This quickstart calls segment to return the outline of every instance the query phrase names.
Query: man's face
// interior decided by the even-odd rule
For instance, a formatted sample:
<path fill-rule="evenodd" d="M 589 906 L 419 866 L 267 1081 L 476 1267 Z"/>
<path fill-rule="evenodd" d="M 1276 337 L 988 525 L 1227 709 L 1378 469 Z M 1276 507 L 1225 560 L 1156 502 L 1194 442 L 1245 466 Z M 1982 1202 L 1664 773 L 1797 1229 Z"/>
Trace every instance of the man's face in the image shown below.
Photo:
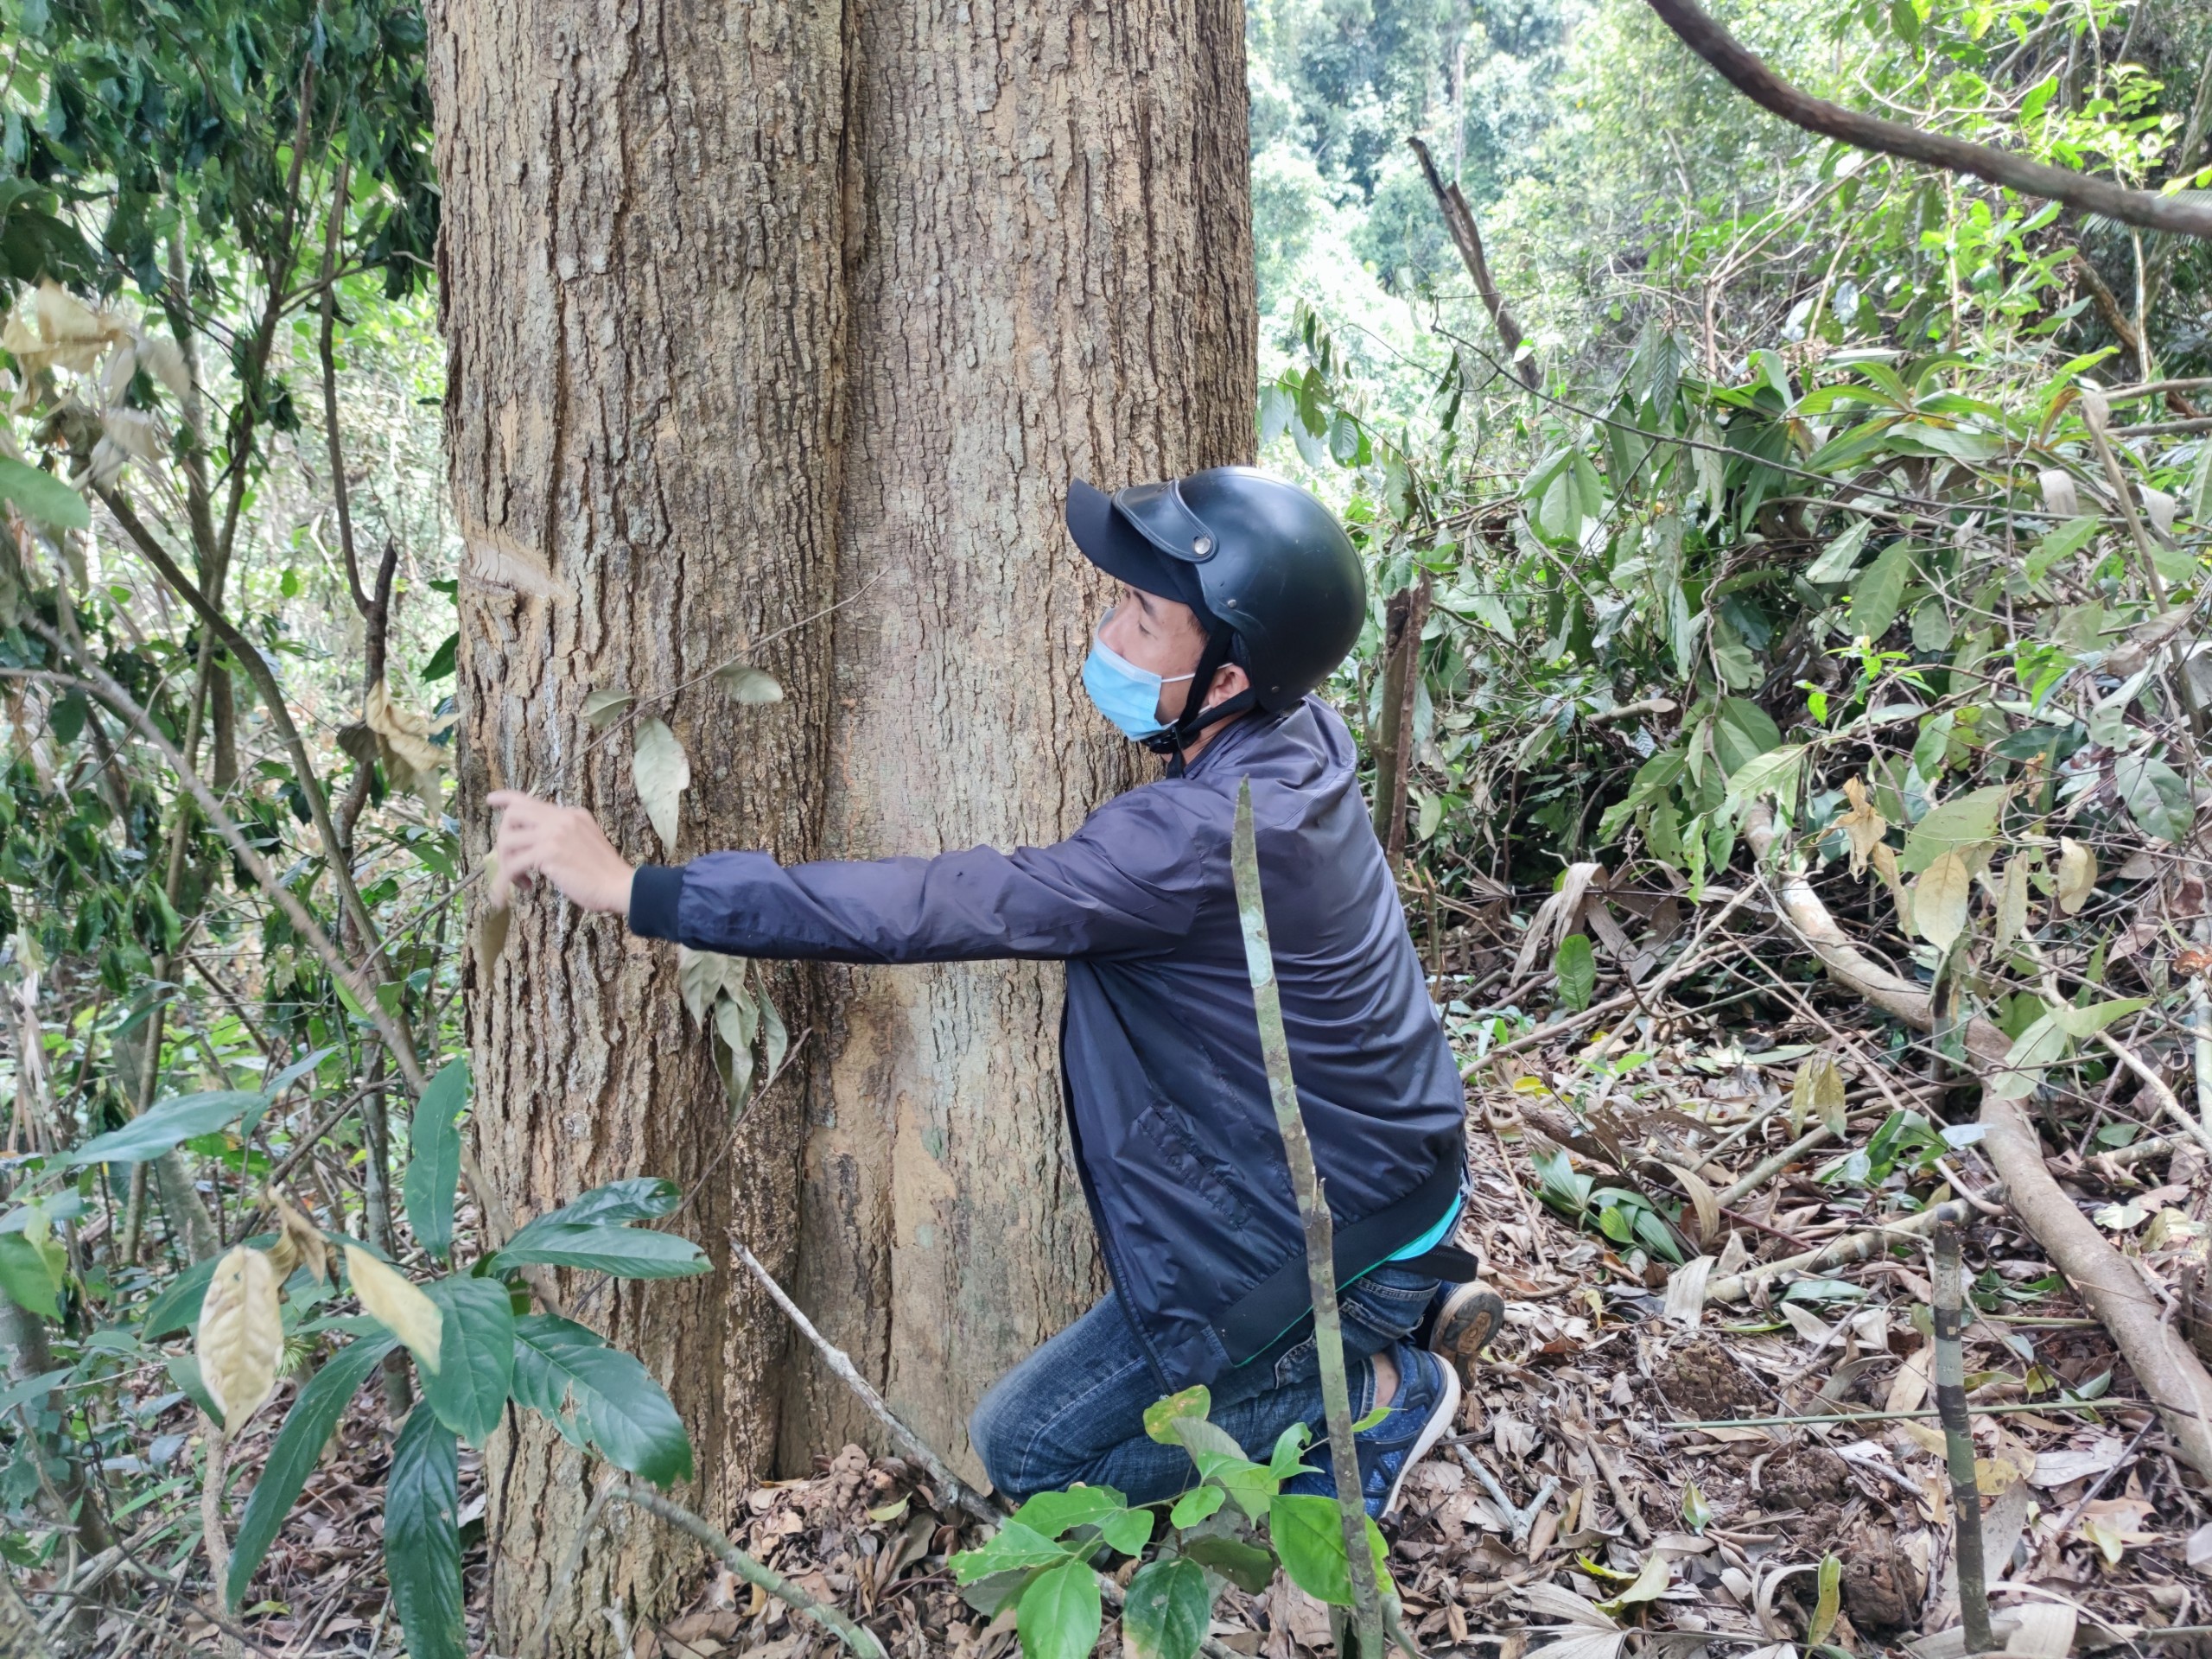
<path fill-rule="evenodd" d="M 1192 609 L 1184 604 L 1122 584 L 1116 602 L 1097 628 L 1097 636 L 1109 648 L 1135 665 L 1161 676 L 1164 681 L 1156 713 L 1160 721 L 1172 724 L 1184 709 L 1192 689 L 1188 677 L 1195 671 L 1205 643 L 1205 634 Z"/>

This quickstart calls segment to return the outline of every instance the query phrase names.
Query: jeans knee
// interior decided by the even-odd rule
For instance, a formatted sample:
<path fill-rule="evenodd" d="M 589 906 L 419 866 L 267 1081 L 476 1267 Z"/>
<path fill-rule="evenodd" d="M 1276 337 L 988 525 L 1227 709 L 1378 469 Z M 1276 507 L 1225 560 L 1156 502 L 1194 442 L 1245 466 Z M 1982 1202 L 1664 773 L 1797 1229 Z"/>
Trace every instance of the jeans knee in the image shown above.
<path fill-rule="evenodd" d="M 1018 1402 L 1017 1391 L 1006 1387 L 1009 1378 L 1002 1378 L 988 1391 L 972 1412 L 969 1426 L 969 1440 L 995 1491 L 1009 1497 L 1021 1497 L 1018 1452 L 1022 1436 L 1014 1421 L 1014 1406 Z"/>

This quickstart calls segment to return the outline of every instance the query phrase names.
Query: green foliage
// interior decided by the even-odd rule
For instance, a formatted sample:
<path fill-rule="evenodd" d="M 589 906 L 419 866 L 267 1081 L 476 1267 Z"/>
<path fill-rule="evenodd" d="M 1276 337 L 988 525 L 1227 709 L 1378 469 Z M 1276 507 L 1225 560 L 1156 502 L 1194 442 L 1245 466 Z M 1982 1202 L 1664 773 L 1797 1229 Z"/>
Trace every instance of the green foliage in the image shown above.
<path fill-rule="evenodd" d="M 1304 1471 L 1308 1432 L 1302 1423 L 1283 1431 L 1264 1464 L 1249 1459 L 1231 1436 L 1210 1421 L 1211 1393 L 1201 1385 L 1156 1402 L 1145 1414 L 1145 1431 L 1158 1443 L 1183 1446 L 1192 1458 L 1199 1482 L 1170 1503 L 1131 1508 L 1114 1488 L 1083 1486 L 1033 1495 L 980 1548 L 954 1554 L 950 1566 L 969 1603 L 987 1615 L 1014 1606 L 1023 1653 L 1030 1657 L 1088 1655 L 1098 1637 L 1099 1606 L 1094 1570 L 1111 1555 L 1147 1558 L 1130 1580 L 1122 1618 L 1125 1643 L 1142 1659 L 1190 1659 L 1208 1629 L 1213 1604 L 1228 1584 L 1260 1594 L 1280 1572 L 1309 1593 L 1336 1606 L 1351 1605 L 1341 1512 L 1334 1497 L 1283 1494 L 1282 1483 Z M 1379 1582 L 1394 1617 L 1396 1602 L 1380 1530 L 1366 1522 Z"/>

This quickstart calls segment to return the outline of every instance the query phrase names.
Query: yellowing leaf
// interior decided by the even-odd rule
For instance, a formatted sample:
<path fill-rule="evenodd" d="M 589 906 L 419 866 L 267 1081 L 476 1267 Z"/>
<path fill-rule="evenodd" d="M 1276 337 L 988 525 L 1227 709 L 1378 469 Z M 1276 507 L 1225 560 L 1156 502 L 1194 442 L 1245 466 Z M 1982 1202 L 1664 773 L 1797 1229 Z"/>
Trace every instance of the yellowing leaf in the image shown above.
<path fill-rule="evenodd" d="M 272 1265 L 280 1284 L 301 1266 L 306 1266 L 319 1283 L 328 1282 L 327 1246 L 320 1231 L 308 1218 L 272 1188 L 266 1196 L 280 1225 L 280 1237 L 270 1251 Z"/>
<path fill-rule="evenodd" d="M 274 1389 L 283 1338 L 276 1270 L 270 1258 L 259 1250 L 238 1245 L 219 1261 L 204 1294 L 195 1350 L 206 1388 L 222 1409 L 225 1433 L 235 1434 L 268 1399 Z"/>
<path fill-rule="evenodd" d="M 422 799 L 427 810 L 435 811 L 439 804 L 439 775 L 445 753 L 429 741 L 430 725 L 428 718 L 398 705 L 392 700 L 387 683 L 381 677 L 369 690 L 364 702 L 364 721 L 377 738 L 393 785 L 410 789 Z"/>
<path fill-rule="evenodd" d="M 2009 860 L 2005 868 L 1998 899 L 1993 942 L 1999 950 L 2025 937 L 2030 896 L 2031 856 L 2020 852 Z"/>
<path fill-rule="evenodd" d="M 2094 855 L 2087 846 L 2069 837 L 2061 838 L 2055 901 L 2063 913 L 2071 915 L 2079 912 L 2094 887 L 2098 872 Z"/>
<path fill-rule="evenodd" d="M 1942 950 L 1948 950 L 1966 927 L 1972 894 L 1972 876 L 1966 861 L 1956 852 L 1944 852 L 1928 865 L 1913 885 L 1911 906 L 1914 925 L 1922 937 Z"/>
<path fill-rule="evenodd" d="M 441 1369 L 442 1317 L 438 1306 L 406 1277 L 358 1246 L 347 1244 L 344 1251 L 348 1278 L 363 1309 L 399 1338 L 426 1370 L 435 1374 Z"/>
<path fill-rule="evenodd" d="M 637 721 L 633 736 L 633 781 L 654 829 L 668 854 L 674 855 L 677 841 L 681 796 L 691 780 L 688 756 L 671 729 L 658 718 L 646 717 Z"/>
<path fill-rule="evenodd" d="M 1818 1570 L 1816 1605 L 1807 1629 L 1806 1645 L 1808 1649 L 1825 1643 L 1834 1625 L 1840 1609 L 1840 1589 L 1842 1565 L 1840 1556 L 1829 1553 L 1823 1559 Z"/>
<path fill-rule="evenodd" d="M 512 887 L 503 873 L 496 851 L 487 853 L 484 863 L 485 888 L 482 906 L 478 921 L 476 952 L 479 981 L 486 982 L 505 945 L 512 918 Z"/>
<path fill-rule="evenodd" d="M 1832 1055 L 1819 1052 L 1801 1062 L 1793 1078 L 1791 1116 L 1792 1135 L 1802 1133 L 1806 1122 L 1817 1120 L 1840 1135 L 1845 1125 L 1845 1087 L 1842 1075 Z"/>
<path fill-rule="evenodd" d="M 1901 881 L 1898 863 L 1895 852 L 1885 842 L 1877 842 L 1871 850 L 1869 862 L 1890 891 L 1898 913 L 1898 925 L 1901 930 L 1909 932 L 1913 931 L 1911 893 Z"/>
<path fill-rule="evenodd" d="M 633 695 L 620 689 L 594 689 L 588 693 L 581 707 L 582 716 L 595 729 L 602 729 L 619 718 L 635 701 Z"/>
<path fill-rule="evenodd" d="M 1689 1197 L 1694 1209 L 1699 1243 L 1705 1244 L 1718 1239 L 1721 1230 L 1721 1210 L 1714 1190 L 1694 1171 L 1684 1166 L 1668 1164 L 1668 1167 Z"/>

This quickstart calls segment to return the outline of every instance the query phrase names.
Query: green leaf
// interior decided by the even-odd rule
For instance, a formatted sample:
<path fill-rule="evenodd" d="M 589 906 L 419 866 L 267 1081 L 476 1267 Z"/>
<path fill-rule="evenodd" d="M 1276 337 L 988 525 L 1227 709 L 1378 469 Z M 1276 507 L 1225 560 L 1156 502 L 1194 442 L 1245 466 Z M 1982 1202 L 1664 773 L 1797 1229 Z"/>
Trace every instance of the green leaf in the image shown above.
<path fill-rule="evenodd" d="M 2093 517 L 2077 517 L 2046 533 L 2024 559 L 2024 572 L 2031 582 L 2040 581 L 2055 563 L 2076 553 L 2088 545 L 2101 528 L 2102 520 Z"/>
<path fill-rule="evenodd" d="M 2083 1042 L 2097 1035 L 2113 1021 L 2148 1006 L 2148 999 L 2138 997 L 2113 1000 L 2082 1007 L 2070 1006 L 2051 1010 L 2048 1017 L 2072 1039 Z"/>
<path fill-rule="evenodd" d="M 639 1230 L 620 1224 L 588 1224 L 578 1226 L 542 1219 L 523 1227 L 492 1260 L 487 1270 L 498 1274 L 524 1264 L 540 1264 L 607 1272 L 620 1278 L 649 1280 L 696 1275 L 708 1272 L 711 1265 L 697 1244 L 677 1235 Z"/>
<path fill-rule="evenodd" d="M 1099 1524 L 1104 1518 L 1128 1509 L 1125 1495 L 1108 1486 L 1078 1486 L 1065 1491 L 1046 1491 L 1033 1495 L 1016 1510 L 1012 1519 L 1048 1538 L 1058 1538 L 1074 1527 Z"/>
<path fill-rule="evenodd" d="M 455 1198 L 460 1173 L 461 1141 L 456 1116 L 470 1094 L 470 1074 L 467 1058 L 456 1058 L 441 1070 L 426 1086 L 412 1116 L 410 1157 L 402 1182 L 405 1214 L 418 1243 L 441 1262 L 448 1258 L 451 1250 Z"/>
<path fill-rule="evenodd" d="M 143 1162 L 157 1157 L 186 1140 L 218 1130 L 252 1109 L 266 1107 L 265 1097 L 258 1092 L 225 1090 L 180 1096 L 158 1103 L 121 1128 L 93 1138 L 57 1160 L 65 1166 Z"/>
<path fill-rule="evenodd" d="M 454 1435 L 429 1408 L 420 1407 L 410 1414 L 396 1440 L 386 1483 L 384 1518 L 387 1577 L 409 1659 L 466 1659 L 457 1494 L 457 1444 Z"/>
<path fill-rule="evenodd" d="M 1389 1417 L 1392 1408 L 1389 1402 L 1376 1405 L 1370 1414 L 1353 1423 L 1354 1433 L 1364 1433 L 1378 1426 Z"/>
<path fill-rule="evenodd" d="M 1904 874 L 1918 874 L 1946 853 L 1956 853 L 1964 860 L 1973 847 L 1995 838 L 2002 810 L 2010 792 L 2005 785 L 1992 785 L 1959 796 L 1934 808 L 1908 830 L 1899 864 Z"/>
<path fill-rule="evenodd" d="M 1101 1534 L 1107 1544 L 1119 1554 L 1133 1556 L 1140 1555 L 1150 1541 L 1154 1529 L 1154 1516 L 1148 1509 L 1125 1510 L 1104 1518 L 1100 1524 Z"/>
<path fill-rule="evenodd" d="M 14 503 L 26 517 L 60 529 L 85 530 L 90 527 L 89 508 L 83 496 L 51 474 L 10 458 L 0 457 L 0 499 Z"/>
<path fill-rule="evenodd" d="M 1725 775 L 1732 775 L 1751 761 L 1781 746 L 1781 732 L 1770 716 L 1758 704 L 1745 698 L 1732 696 L 1721 700 L 1713 732 L 1713 748 Z"/>
<path fill-rule="evenodd" d="M 1891 545 L 1859 577 L 1851 591 L 1851 626 L 1854 633 L 1878 640 L 1886 633 L 1897 617 L 1905 588 L 1915 569 L 1911 545 L 1902 540 Z"/>
<path fill-rule="evenodd" d="M 1271 1452 L 1268 1466 L 1269 1472 L 1280 1481 L 1306 1471 L 1302 1457 L 1311 1440 L 1311 1430 L 1303 1421 L 1288 1425 L 1279 1435 Z"/>
<path fill-rule="evenodd" d="M 1170 1525 L 1179 1529 L 1196 1525 L 1218 1510 L 1227 1496 L 1223 1487 L 1210 1484 L 1197 1486 L 1184 1493 L 1177 1499 L 1169 1514 Z"/>
<path fill-rule="evenodd" d="M 1097 1642 L 1101 1627 L 1101 1601 L 1096 1577 L 1084 1561 L 1071 1560 L 1041 1573 L 1022 1592 L 1017 1611 L 1017 1631 L 1025 1659 L 1088 1659 Z"/>
<path fill-rule="evenodd" d="M 1352 1603 L 1340 1509 L 1335 1498 L 1309 1495 L 1281 1495 L 1275 1498 L 1269 1512 L 1268 1531 L 1285 1572 L 1306 1592 L 1329 1605 L 1348 1606 Z M 1374 1522 L 1363 1516 L 1379 1583 L 1386 1577 L 1387 1548 Z"/>
<path fill-rule="evenodd" d="M 21 1231 L 0 1233 L 0 1289 L 20 1307 L 41 1317 L 58 1319 L 60 1316 L 59 1296 L 61 1283 L 47 1255 Z"/>
<path fill-rule="evenodd" d="M 1835 1624 L 1840 1609 L 1840 1589 L 1843 1564 L 1840 1556 L 1832 1553 L 1825 1555 L 1818 1570 L 1816 1605 L 1808 1627 L 1806 1643 L 1808 1649 L 1818 1647 L 1826 1642 Z"/>
<path fill-rule="evenodd" d="M 2137 753 L 2123 758 L 2114 766 L 2114 780 L 2117 791 L 2136 823 L 2148 834 L 2177 844 L 2187 840 L 2195 817 L 2195 805 L 2187 782 L 2164 760 Z"/>
<path fill-rule="evenodd" d="M 457 1275 L 427 1283 L 423 1290 L 442 1312 L 439 1370 L 420 1373 L 423 1395 L 445 1427 L 480 1447 L 499 1423 L 511 1387 L 516 1360 L 516 1322 L 505 1286 L 492 1278 Z"/>
<path fill-rule="evenodd" d="M 226 1605 L 236 1609 L 350 1402 L 397 1340 L 385 1334 L 357 1341 L 334 1353 L 302 1388 L 254 1484 L 239 1522 L 225 1587 Z"/>
<path fill-rule="evenodd" d="M 609 1223 L 658 1219 L 673 1212 L 680 1201 L 680 1191 L 675 1183 L 664 1178 L 638 1177 L 611 1182 L 587 1191 L 575 1199 L 537 1220 L 549 1224 L 580 1225 L 593 1223 Z"/>
<path fill-rule="evenodd" d="M 164 1359 L 164 1367 L 176 1385 L 189 1395 L 196 1406 L 212 1419 L 219 1421 L 225 1414 L 207 1388 L 197 1358 L 189 1352 L 168 1355 Z"/>
<path fill-rule="evenodd" d="M 1269 1551 L 1228 1536 L 1210 1535 L 1187 1540 L 1183 1546 L 1184 1556 L 1208 1567 L 1250 1595 L 1263 1593 L 1275 1576 L 1276 1560 Z"/>
<path fill-rule="evenodd" d="M 2040 1084 L 2044 1069 L 2064 1058 L 2070 1045 L 2066 1031 L 2047 1013 L 2027 1027 L 2010 1046 L 2002 1070 L 1984 1080 L 1985 1090 L 2002 1099 L 2025 1098 Z"/>
<path fill-rule="evenodd" d="M 1203 1419 L 1211 1412 L 1210 1391 L 1203 1385 L 1197 1385 L 1160 1400 L 1146 1408 L 1142 1418 L 1147 1437 L 1162 1445 L 1175 1445 L 1182 1443 L 1172 1426 L 1177 1419 L 1192 1416 Z"/>
<path fill-rule="evenodd" d="M 1122 1622 L 1123 1644 L 1129 1659 L 1190 1659 L 1209 1630 L 1211 1603 L 1202 1565 L 1186 1557 L 1171 1560 L 1156 1560 L 1140 1570 L 1128 1586 Z"/>
<path fill-rule="evenodd" d="M 977 1549 L 958 1552 L 949 1560 L 957 1583 L 966 1585 L 996 1573 L 1055 1565 L 1070 1560 L 1070 1549 L 1022 1522 L 1010 1520 Z"/>
<path fill-rule="evenodd" d="M 512 1394 L 518 1402 L 548 1417 L 574 1445 L 595 1446 L 611 1463 L 664 1488 L 690 1478 L 694 1468 L 689 1439 L 670 1399 L 635 1357 L 609 1347 L 598 1335 L 573 1322 L 547 1314 L 530 1314 L 516 1319 Z"/>
<path fill-rule="evenodd" d="M 1873 520 L 1863 517 L 1857 519 L 1834 539 L 1804 574 L 1807 581 L 1817 583 L 1840 582 L 1847 579 L 1854 569 Z"/>
<path fill-rule="evenodd" d="M 1585 935 L 1571 934 L 1560 941 L 1555 953 L 1554 964 L 1560 1001 L 1572 1010 L 1580 1011 L 1588 1007 L 1594 988 L 1596 969 L 1591 941 Z"/>

